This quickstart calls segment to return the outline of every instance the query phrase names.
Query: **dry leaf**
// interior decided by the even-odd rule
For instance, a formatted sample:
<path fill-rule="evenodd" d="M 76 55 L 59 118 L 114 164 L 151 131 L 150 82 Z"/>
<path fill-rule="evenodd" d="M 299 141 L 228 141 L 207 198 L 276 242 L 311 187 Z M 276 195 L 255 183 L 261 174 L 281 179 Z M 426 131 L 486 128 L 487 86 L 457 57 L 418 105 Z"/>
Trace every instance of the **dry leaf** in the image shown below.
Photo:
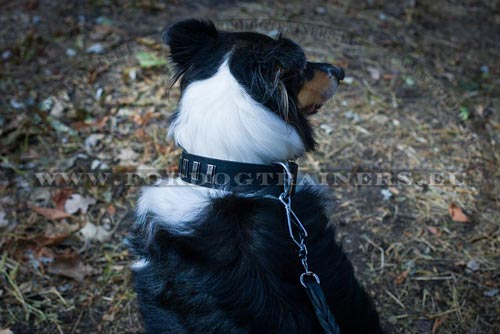
<path fill-rule="evenodd" d="M 111 216 L 115 215 L 116 211 L 115 205 L 114 207 L 112 204 L 108 206 L 107 210 L 108 214 L 112 215 Z"/>
<path fill-rule="evenodd" d="M 441 231 L 438 228 L 431 226 L 427 226 L 427 230 L 432 234 L 438 237 L 442 236 L 441 235 Z"/>
<path fill-rule="evenodd" d="M 406 269 L 405 271 L 401 272 L 395 279 L 395 284 L 399 285 L 400 284 L 404 282 L 407 277 L 409 273 Z"/>
<path fill-rule="evenodd" d="M 0 228 L 4 228 L 4 227 L 8 226 L 9 223 L 7 219 L 5 218 L 6 216 L 5 212 L 1 211 L 0 212 Z"/>
<path fill-rule="evenodd" d="M 440 318 L 435 319 L 434 323 L 432 327 L 432 333 L 436 333 L 438 329 L 448 317 L 446 314 L 445 316 L 444 316 Z"/>
<path fill-rule="evenodd" d="M 0 329 L 0 334 L 15 334 L 8 328 L 4 329 Z"/>
<path fill-rule="evenodd" d="M 57 256 L 53 263 L 50 264 L 48 268 L 48 272 L 52 274 L 59 275 L 71 278 L 77 281 L 82 282 L 86 276 L 92 273 L 92 267 L 88 265 L 83 264 L 78 253 L 71 253 L 67 252 Z"/>
<path fill-rule="evenodd" d="M 393 187 L 389 187 L 389 190 L 395 195 L 399 195 L 400 192 L 397 188 Z"/>
<path fill-rule="evenodd" d="M 118 159 L 120 160 L 121 164 L 127 165 L 132 164 L 137 159 L 139 155 L 136 152 L 129 148 L 124 148 L 126 149 L 122 149 L 118 155 Z"/>
<path fill-rule="evenodd" d="M 63 211 L 64 211 L 64 205 L 66 201 L 71 195 L 73 191 L 71 188 L 64 188 L 56 191 L 52 197 L 52 199 L 55 205 L 56 209 Z"/>
<path fill-rule="evenodd" d="M 469 222 L 469 217 L 466 215 L 464 213 L 460 207 L 455 203 L 451 203 L 449 206 L 448 211 L 449 209 L 449 216 L 450 214 L 452 220 L 456 222 L 465 222 L 463 223 Z"/>
<path fill-rule="evenodd" d="M 71 214 L 67 212 L 58 209 L 48 208 L 44 208 L 31 205 L 30 208 L 31 209 L 37 213 L 51 220 L 57 220 L 71 217 Z"/>
<path fill-rule="evenodd" d="M 372 79 L 377 80 L 379 80 L 381 76 L 380 70 L 378 68 L 370 66 L 368 66 L 367 69 Z"/>
<path fill-rule="evenodd" d="M 158 118 L 160 115 L 157 113 L 152 112 L 148 112 L 144 115 L 136 114 L 133 116 L 133 120 L 136 124 L 140 126 L 142 125 L 146 125 L 150 120 L 154 118 Z"/>
<path fill-rule="evenodd" d="M 80 210 L 82 214 L 86 213 L 90 205 L 92 205 L 96 203 L 95 199 L 89 196 L 85 196 L 85 197 L 78 194 L 73 194 L 66 202 L 64 208 L 65 206 L 65 211 L 71 214 L 73 214 L 79 211 Z"/>
<path fill-rule="evenodd" d="M 78 232 L 80 232 L 85 240 L 85 241 L 89 241 L 96 240 L 100 242 L 103 242 L 107 240 L 111 237 L 111 233 L 101 226 L 97 226 L 89 222 Z"/>
<path fill-rule="evenodd" d="M 57 223 L 47 225 L 43 234 L 36 236 L 32 239 L 38 246 L 47 246 L 59 244 L 69 237 L 70 235 L 78 229 L 78 225 L 70 226 L 66 221 L 62 221 Z"/>

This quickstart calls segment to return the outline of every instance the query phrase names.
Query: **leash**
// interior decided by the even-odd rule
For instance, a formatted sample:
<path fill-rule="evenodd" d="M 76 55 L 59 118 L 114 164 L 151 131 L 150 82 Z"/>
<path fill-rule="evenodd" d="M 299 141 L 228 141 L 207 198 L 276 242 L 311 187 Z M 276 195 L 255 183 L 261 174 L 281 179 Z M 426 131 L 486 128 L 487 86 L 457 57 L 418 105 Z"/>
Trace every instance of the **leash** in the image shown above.
<path fill-rule="evenodd" d="M 313 307 L 319 322 L 326 334 L 341 334 L 340 330 L 335 318 L 328 305 L 323 291 L 320 285 L 320 279 L 314 272 L 310 271 L 307 258 L 308 252 L 305 241 L 308 235 L 305 228 L 296 215 L 291 207 L 293 194 L 295 186 L 295 180 L 294 175 L 291 171 L 288 162 L 279 162 L 275 164 L 282 166 L 285 173 L 284 182 L 284 191 L 280 194 L 279 199 L 285 208 L 287 224 L 290 237 L 298 249 L 299 258 L 305 271 L 300 276 L 300 283 L 305 289 L 308 297 Z"/>

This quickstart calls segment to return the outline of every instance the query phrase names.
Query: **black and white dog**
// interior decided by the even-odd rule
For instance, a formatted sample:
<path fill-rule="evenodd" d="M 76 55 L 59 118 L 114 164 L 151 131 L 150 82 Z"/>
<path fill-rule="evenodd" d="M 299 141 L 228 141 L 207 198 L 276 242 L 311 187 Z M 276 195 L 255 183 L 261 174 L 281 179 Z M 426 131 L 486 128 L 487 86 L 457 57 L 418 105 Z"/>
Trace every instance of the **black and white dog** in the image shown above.
<path fill-rule="evenodd" d="M 181 180 L 166 180 L 161 186 L 144 188 L 137 206 L 137 220 L 128 244 L 139 259 L 133 266 L 134 283 L 147 333 L 247 333 L 264 334 L 324 333 L 299 278 L 303 270 L 287 228 L 285 211 L 277 196 L 276 187 L 216 187 L 211 178 L 215 168 L 238 166 L 264 170 L 277 167 L 272 163 L 292 160 L 315 148 L 312 130 L 306 116 L 316 112 L 326 100 L 332 97 L 344 75 L 342 69 L 329 64 L 308 62 L 300 46 L 285 37 L 275 39 L 259 33 L 218 31 L 210 21 L 186 20 L 175 24 L 166 30 L 163 40 L 170 48 L 182 92 L 178 109 L 171 121 L 170 135 L 185 151 L 180 167 Z M 351 263 L 335 241 L 333 228 L 328 222 L 324 207 L 325 200 L 318 191 L 308 187 L 297 189 L 293 197 L 293 209 L 309 233 L 306 241 L 309 252 L 309 267 L 319 276 L 326 299 L 342 333 L 381 333 L 377 314 L 368 295 L 356 280 Z M 204 173 L 205 184 L 197 183 L 200 170 Z"/>

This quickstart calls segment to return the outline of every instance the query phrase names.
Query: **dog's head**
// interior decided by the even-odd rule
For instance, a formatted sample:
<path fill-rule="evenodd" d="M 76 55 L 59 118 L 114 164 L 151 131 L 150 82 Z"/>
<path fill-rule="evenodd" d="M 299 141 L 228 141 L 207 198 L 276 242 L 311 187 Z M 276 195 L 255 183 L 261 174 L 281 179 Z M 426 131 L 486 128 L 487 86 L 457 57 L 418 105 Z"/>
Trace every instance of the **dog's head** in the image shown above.
<path fill-rule="evenodd" d="M 232 32 L 218 31 L 212 22 L 191 19 L 176 23 L 168 28 L 163 35 L 163 40 L 170 48 L 172 61 L 176 69 L 176 79 L 181 78 L 181 90 L 184 91 L 191 83 L 212 77 L 223 62 L 227 61 L 231 73 L 238 82 L 255 101 L 278 115 L 297 130 L 307 150 L 313 149 L 315 144 L 306 116 L 316 113 L 323 104 L 333 96 L 340 82 L 345 76 L 341 68 L 325 63 L 308 62 L 304 52 L 300 46 L 289 39 L 280 37 L 276 39 L 262 34 L 249 32 Z"/>

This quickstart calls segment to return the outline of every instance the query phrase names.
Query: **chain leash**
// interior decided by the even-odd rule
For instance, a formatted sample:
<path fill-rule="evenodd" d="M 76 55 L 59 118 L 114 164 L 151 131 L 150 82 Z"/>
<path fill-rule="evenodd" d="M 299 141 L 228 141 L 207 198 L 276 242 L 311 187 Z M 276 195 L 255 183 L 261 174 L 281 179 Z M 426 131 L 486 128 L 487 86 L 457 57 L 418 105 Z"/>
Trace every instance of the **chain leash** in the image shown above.
<path fill-rule="evenodd" d="M 285 211 L 288 230 L 290 237 L 298 249 L 298 256 L 305 271 L 300 276 L 300 283 L 306 290 L 306 292 L 313 306 L 316 315 L 320 323 L 326 334 L 341 334 L 339 327 L 326 301 L 326 298 L 320 284 L 320 277 L 309 269 L 308 260 L 308 250 L 305 241 L 308 235 L 307 231 L 295 213 L 292 208 L 292 196 L 294 191 L 295 183 L 294 176 L 290 169 L 288 162 L 276 162 L 284 169 L 284 190 L 279 196 L 279 201 L 283 204 Z"/>

